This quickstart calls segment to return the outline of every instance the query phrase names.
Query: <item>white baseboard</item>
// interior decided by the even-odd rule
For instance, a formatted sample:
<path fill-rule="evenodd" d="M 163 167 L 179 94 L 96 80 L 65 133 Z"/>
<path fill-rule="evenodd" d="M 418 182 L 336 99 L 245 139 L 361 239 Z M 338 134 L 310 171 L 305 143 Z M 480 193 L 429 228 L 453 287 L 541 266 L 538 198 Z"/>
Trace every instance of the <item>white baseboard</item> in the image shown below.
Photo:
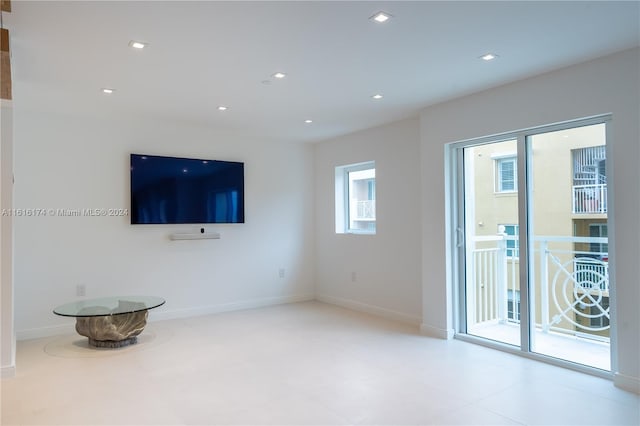
<path fill-rule="evenodd" d="M 19 341 L 23 340 L 27 340 L 73 333 L 75 332 L 75 320 L 71 320 L 68 324 L 59 325 L 36 328 L 16 331 L 16 339 Z"/>
<path fill-rule="evenodd" d="M 247 309 L 251 309 L 282 304 L 310 301 L 314 300 L 314 295 L 309 294 L 307 295 L 301 295 L 285 296 L 257 299 L 198 307 L 173 310 L 159 311 L 150 311 L 149 321 L 158 321 L 193 317 L 220 313 Z"/>
<path fill-rule="evenodd" d="M 400 312 L 348 299 L 339 298 L 325 295 L 316 295 L 315 299 L 319 301 L 366 313 L 405 323 L 418 326 L 421 320 L 420 318 Z"/>
<path fill-rule="evenodd" d="M 173 310 L 159 311 L 151 310 L 149 316 L 149 322 L 164 320 L 192 317 L 246 309 L 250 309 L 281 304 L 301 302 L 314 300 L 314 294 L 307 294 L 305 295 L 297 295 L 265 298 L 199 307 Z M 50 326 L 16 331 L 16 336 L 17 340 L 25 340 L 62 335 L 71 333 L 75 333 L 75 320 L 70 320 L 69 324 Z"/>
<path fill-rule="evenodd" d="M 422 334 L 432 337 L 448 340 L 452 339 L 454 337 L 455 333 L 454 329 L 445 329 L 434 327 L 430 325 L 422 323 L 420 326 L 420 330 Z"/>
<path fill-rule="evenodd" d="M 5 378 L 10 378 L 15 376 L 16 372 L 16 367 L 14 366 L 4 366 L 6 367 L 1 367 L 0 372 L 0 378 L 4 379 Z"/>
<path fill-rule="evenodd" d="M 615 373 L 613 380 L 615 386 L 627 391 L 634 392 L 632 393 L 640 394 L 640 378 L 636 377 L 629 376 L 623 375 L 619 373 Z"/>

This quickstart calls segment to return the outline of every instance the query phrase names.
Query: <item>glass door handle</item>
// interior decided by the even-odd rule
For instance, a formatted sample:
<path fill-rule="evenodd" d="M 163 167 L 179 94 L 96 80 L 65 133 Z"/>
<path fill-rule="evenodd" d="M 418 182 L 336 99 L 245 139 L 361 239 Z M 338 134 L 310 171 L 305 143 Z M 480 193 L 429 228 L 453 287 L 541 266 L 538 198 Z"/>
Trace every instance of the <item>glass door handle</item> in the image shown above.
<path fill-rule="evenodd" d="M 456 246 L 459 248 L 464 246 L 464 232 L 462 228 L 461 227 L 457 227 L 459 228 L 456 228 L 456 237 L 457 241 L 456 242 Z"/>

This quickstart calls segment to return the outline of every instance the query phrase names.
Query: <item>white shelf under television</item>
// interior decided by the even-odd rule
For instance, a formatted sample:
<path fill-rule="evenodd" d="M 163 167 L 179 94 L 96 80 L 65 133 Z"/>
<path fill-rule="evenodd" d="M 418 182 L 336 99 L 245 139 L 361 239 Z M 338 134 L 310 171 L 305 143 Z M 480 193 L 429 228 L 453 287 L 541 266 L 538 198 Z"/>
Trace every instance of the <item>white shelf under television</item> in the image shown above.
<path fill-rule="evenodd" d="M 176 240 L 189 240 L 212 239 L 220 239 L 221 237 L 220 233 L 214 232 L 195 232 L 191 233 L 176 233 L 170 234 L 170 239 L 175 241 Z"/>

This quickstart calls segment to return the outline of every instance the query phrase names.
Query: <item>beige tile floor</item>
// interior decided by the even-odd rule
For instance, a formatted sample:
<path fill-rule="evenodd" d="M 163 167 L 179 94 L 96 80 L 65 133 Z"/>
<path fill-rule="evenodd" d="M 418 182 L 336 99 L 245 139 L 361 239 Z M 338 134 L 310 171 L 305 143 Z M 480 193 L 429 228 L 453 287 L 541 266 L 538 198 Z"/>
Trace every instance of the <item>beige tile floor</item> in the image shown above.
<path fill-rule="evenodd" d="M 113 350 L 93 350 L 76 334 L 18 342 L 17 376 L 1 381 L 2 425 L 133 425 L 230 424 L 275 425 L 522 425 L 640 425 L 640 397 L 614 387 L 610 381 L 527 359 L 469 343 L 428 338 L 420 335 L 414 327 L 316 302 L 308 302 L 178 320 L 151 322 L 135 346 Z"/>

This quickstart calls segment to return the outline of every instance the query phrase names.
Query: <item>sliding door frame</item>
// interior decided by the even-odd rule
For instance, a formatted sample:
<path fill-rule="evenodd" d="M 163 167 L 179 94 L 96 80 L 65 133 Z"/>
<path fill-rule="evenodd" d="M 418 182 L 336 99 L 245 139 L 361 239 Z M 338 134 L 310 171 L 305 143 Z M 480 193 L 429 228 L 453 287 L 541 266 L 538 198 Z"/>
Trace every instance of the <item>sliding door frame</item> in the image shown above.
<path fill-rule="evenodd" d="M 606 153 L 607 158 L 612 158 L 612 144 L 611 113 L 586 118 L 573 120 L 459 141 L 448 144 L 445 148 L 445 163 L 448 212 L 447 216 L 451 266 L 447 272 L 451 279 L 453 292 L 454 338 L 478 344 L 566 368 L 613 380 L 613 374 L 617 369 L 616 298 L 615 285 L 615 255 L 614 190 L 613 167 L 606 168 L 607 184 L 610 188 L 608 192 L 608 228 L 610 269 L 609 278 L 612 283 L 610 294 L 611 329 L 610 340 L 611 371 L 607 371 L 538 353 L 532 352 L 532 309 L 531 284 L 533 277 L 530 268 L 529 254 L 534 252 L 529 236 L 532 203 L 531 172 L 529 168 L 531 157 L 529 146 L 531 137 L 540 134 L 605 123 Z M 505 141 L 516 140 L 517 148 L 518 186 L 519 254 L 521 259 L 519 272 L 520 284 L 520 347 L 467 334 L 466 301 L 466 270 L 465 177 L 464 148 Z"/>

